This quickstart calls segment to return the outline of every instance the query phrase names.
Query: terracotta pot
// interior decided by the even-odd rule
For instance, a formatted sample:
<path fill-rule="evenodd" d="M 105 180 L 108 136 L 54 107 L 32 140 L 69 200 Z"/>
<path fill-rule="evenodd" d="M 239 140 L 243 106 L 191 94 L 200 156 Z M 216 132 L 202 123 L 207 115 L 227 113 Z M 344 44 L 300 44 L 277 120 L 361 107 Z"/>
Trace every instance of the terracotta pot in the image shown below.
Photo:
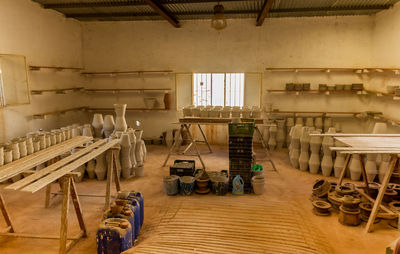
<path fill-rule="evenodd" d="M 125 115 L 127 104 L 114 104 L 115 114 L 116 112 L 115 126 L 115 130 L 117 131 L 121 131 L 125 132 L 127 128 L 127 124 L 126 122 Z"/>

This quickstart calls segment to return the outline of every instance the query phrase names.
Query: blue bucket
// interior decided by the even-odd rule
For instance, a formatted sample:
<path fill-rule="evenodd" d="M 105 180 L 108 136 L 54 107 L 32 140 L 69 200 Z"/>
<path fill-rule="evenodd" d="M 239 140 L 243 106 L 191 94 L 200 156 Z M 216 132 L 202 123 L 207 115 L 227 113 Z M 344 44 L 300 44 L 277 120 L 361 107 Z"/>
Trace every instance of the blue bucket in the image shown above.
<path fill-rule="evenodd" d="M 194 189 L 195 183 L 195 178 L 191 176 L 184 176 L 180 177 L 180 193 L 183 195 L 187 196 L 192 194 Z"/>
<path fill-rule="evenodd" d="M 179 181 L 179 177 L 175 175 L 170 175 L 172 176 L 165 176 L 163 179 L 164 188 L 165 192 L 168 196 L 172 196 L 177 194 L 179 190 L 179 184 L 178 186 Z"/>

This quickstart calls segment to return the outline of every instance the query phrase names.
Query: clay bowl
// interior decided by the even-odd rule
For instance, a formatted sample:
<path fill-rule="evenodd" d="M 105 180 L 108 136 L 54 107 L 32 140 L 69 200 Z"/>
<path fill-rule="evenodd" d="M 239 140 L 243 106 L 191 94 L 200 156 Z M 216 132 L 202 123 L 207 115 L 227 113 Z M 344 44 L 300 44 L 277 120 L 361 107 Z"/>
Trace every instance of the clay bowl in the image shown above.
<path fill-rule="evenodd" d="M 321 179 L 322 180 L 317 180 L 313 186 L 312 193 L 316 196 L 318 197 L 322 197 L 328 193 L 331 187 L 331 185 L 327 180 Z"/>
<path fill-rule="evenodd" d="M 340 207 L 343 201 L 342 202 L 342 197 L 338 196 L 335 192 L 330 192 L 328 195 L 328 200 L 332 205 L 332 206 L 335 210 L 339 211 L 339 207 Z"/>
<path fill-rule="evenodd" d="M 119 206 L 126 206 L 128 204 L 128 200 L 118 199 L 114 201 L 116 202 L 115 203 Z"/>
<path fill-rule="evenodd" d="M 396 191 L 392 189 L 387 189 L 384 196 L 382 201 L 385 203 L 389 203 L 393 201 L 397 196 L 398 195 L 397 191 Z"/>
<path fill-rule="evenodd" d="M 332 207 L 331 204 L 325 201 L 320 200 L 316 200 L 312 202 L 312 203 L 314 207 L 313 212 L 317 215 L 322 216 L 326 216 L 330 215 L 330 213 L 329 209 Z"/>
<path fill-rule="evenodd" d="M 354 198 L 354 197 L 350 195 L 346 195 L 343 197 L 342 208 L 348 211 L 353 211 L 357 210 L 361 201 L 362 200 L 358 198 Z"/>
<path fill-rule="evenodd" d="M 350 195 L 354 193 L 355 189 L 355 188 L 354 184 L 348 183 L 346 183 L 341 185 L 336 186 L 335 191 L 338 196 L 342 197 L 346 195 Z"/>

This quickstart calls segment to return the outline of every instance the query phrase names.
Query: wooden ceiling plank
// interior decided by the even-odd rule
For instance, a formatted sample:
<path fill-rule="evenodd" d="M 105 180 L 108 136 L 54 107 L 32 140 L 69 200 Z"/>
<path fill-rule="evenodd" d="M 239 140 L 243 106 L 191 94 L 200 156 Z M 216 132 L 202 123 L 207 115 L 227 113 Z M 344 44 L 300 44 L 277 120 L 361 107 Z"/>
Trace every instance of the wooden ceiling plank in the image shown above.
<path fill-rule="evenodd" d="M 180 27 L 180 23 L 179 22 L 174 16 L 169 13 L 165 7 L 160 4 L 159 4 L 153 0 L 145 0 L 148 5 L 154 9 L 154 10 L 171 24 L 175 27 L 178 28 Z"/>
<path fill-rule="evenodd" d="M 274 0 L 265 0 L 262 8 L 259 14 L 258 15 L 256 23 L 256 26 L 261 26 L 263 23 L 265 18 L 269 12 L 272 7 Z"/>

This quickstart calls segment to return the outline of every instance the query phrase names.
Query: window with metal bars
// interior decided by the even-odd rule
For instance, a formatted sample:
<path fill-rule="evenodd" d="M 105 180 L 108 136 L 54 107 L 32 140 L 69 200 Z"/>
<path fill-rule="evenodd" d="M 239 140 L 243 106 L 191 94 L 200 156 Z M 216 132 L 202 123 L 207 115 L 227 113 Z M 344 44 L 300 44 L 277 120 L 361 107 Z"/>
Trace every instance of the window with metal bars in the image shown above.
<path fill-rule="evenodd" d="M 196 106 L 238 106 L 242 107 L 244 99 L 244 73 L 193 73 L 193 104 Z"/>

